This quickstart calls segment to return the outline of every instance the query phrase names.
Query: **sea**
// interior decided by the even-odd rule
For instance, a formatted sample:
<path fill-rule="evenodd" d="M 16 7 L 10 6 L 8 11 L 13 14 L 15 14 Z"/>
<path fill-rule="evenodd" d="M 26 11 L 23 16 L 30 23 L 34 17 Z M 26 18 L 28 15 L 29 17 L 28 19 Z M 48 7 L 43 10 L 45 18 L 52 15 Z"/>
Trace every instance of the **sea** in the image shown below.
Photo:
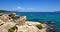
<path fill-rule="evenodd" d="M 31 21 L 40 22 L 45 22 L 48 21 L 46 22 L 51 21 L 55 22 L 57 27 L 55 27 L 59 29 L 57 29 L 58 31 L 56 32 L 60 32 L 60 12 L 16 12 L 17 15 L 22 16 L 26 16 L 27 17 L 27 21 Z"/>
<path fill-rule="evenodd" d="M 56 23 L 56 29 L 57 27 L 56 32 L 60 32 L 60 12 L 17 12 L 16 11 L 17 15 L 22 16 L 26 16 L 27 17 L 27 21 L 31 21 L 38 22 L 45 22 L 52 21 Z"/>
<path fill-rule="evenodd" d="M 60 24 L 60 12 L 16 12 L 17 15 L 22 16 L 26 16 L 27 17 L 27 21 L 32 21 L 41 22 L 48 21 L 52 21 L 58 24 L 59 26 Z"/>

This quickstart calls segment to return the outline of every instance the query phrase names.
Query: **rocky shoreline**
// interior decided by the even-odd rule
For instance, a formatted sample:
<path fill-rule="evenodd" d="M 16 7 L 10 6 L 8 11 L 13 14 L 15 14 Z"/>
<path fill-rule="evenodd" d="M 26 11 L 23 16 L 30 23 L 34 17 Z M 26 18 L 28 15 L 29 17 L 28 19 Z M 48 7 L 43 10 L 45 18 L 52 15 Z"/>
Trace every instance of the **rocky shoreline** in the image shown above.
<path fill-rule="evenodd" d="M 55 26 L 49 24 L 49 25 L 46 23 L 42 23 L 29 21 L 26 21 L 26 16 L 19 16 L 15 14 L 17 13 L 12 13 L 8 14 L 0 14 L 0 32 L 54 32 L 51 30 L 55 29 L 51 27 L 53 26 L 54 28 Z M 50 27 L 49 28 L 49 26 L 50 26 Z"/>

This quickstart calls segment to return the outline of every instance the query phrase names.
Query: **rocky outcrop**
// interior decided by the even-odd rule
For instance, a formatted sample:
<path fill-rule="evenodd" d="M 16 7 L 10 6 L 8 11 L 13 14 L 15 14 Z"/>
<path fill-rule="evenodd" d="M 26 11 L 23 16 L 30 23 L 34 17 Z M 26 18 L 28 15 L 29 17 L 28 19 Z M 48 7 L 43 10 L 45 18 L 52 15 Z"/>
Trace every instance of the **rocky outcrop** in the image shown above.
<path fill-rule="evenodd" d="M 0 25 L 0 32 L 8 32 L 8 28 L 9 29 L 17 24 L 13 22 L 8 22 L 4 23 L 1 27 Z"/>
<path fill-rule="evenodd" d="M 16 26 L 18 27 L 17 32 L 39 32 L 39 29 L 35 26 L 31 25 L 33 26 L 25 25 L 17 26 L 19 25 Z"/>
<path fill-rule="evenodd" d="M 17 24 L 21 22 L 21 23 L 25 23 L 26 21 L 26 16 L 17 16 L 16 13 L 12 13 L 10 14 L 0 14 L 0 18 L 1 22 L 0 20 L 1 24 L 3 22 L 13 22 L 17 23 Z"/>
<path fill-rule="evenodd" d="M 38 32 L 39 29 L 35 26 L 31 25 L 33 26 L 27 25 L 26 20 L 26 16 L 17 16 L 16 13 L 12 13 L 10 14 L 0 14 L 0 32 L 9 32 L 9 29 L 12 27 L 16 26 L 18 29 L 15 29 L 14 32 L 18 31 L 16 32 L 23 32 L 21 31 L 26 32 Z"/>
<path fill-rule="evenodd" d="M 26 19 L 26 16 L 17 16 L 16 13 L 13 13 L 9 14 L 0 14 L 0 32 L 8 32 L 8 28 L 9 29 L 14 26 L 17 25 L 21 25 L 25 24 L 26 20 L 25 22 Z"/>

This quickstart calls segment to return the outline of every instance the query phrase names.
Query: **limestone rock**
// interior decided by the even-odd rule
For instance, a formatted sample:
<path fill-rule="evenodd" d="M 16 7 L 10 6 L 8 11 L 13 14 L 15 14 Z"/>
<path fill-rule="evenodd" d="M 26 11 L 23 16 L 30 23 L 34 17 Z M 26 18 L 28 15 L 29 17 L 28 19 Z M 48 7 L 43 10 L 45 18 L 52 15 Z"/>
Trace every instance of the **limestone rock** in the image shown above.
<path fill-rule="evenodd" d="M 18 28 L 17 32 L 39 32 L 39 29 L 35 26 L 33 26 L 24 25 L 20 26 L 17 26 Z"/>
<path fill-rule="evenodd" d="M 0 26 L 4 24 L 5 22 L 4 21 L 0 19 Z"/>
<path fill-rule="evenodd" d="M 9 29 L 15 25 L 18 24 L 18 25 L 22 25 L 23 24 L 24 25 L 26 21 L 26 16 L 17 16 L 16 13 L 13 13 L 9 14 L 0 14 L 0 32 L 8 32 L 8 28 Z"/>
<path fill-rule="evenodd" d="M 8 28 L 9 29 L 12 27 L 16 25 L 16 23 L 12 22 L 8 22 L 4 24 L 5 25 L 0 26 L 0 32 L 8 32 Z"/>

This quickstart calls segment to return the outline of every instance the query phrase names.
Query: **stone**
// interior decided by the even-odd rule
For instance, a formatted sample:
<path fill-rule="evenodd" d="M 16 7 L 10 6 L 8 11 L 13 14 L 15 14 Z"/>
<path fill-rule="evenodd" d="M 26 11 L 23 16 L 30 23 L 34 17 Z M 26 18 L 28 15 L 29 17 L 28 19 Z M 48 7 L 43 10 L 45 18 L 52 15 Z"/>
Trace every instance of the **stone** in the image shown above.
<path fill-rule="evenodd" d="M 0 32 L 8 32 L 8 28 L 9 29 L 17 24 L 13 22 L 6 22 L 4 25 L 0 26 Z"/>
<path fill-rule="evenodd" d="M 11 17 L 12 18 L 16 16 L 16 13 L 12 13 L 8 15 Z"/>
<path fill-rule="evenodd" d="M 5 22 L 4 21 L 0 19 L 0 26 L 4 24 Z"/>
<path fill-rule="evenodd" d="M 10 21 L 10 17 L 6 14 L 2 14 L 4 15 L 0 16 L 0 19 L 4 21 L 5 22 L 9 22 Z"/>
<path fill-rule="evenodd" d="M 39 32 L 39 30 L 36 26 L 32 26 L 24 25 L 20 25 L 22 26 L 17 26 L 18 28 L 17 32 Z"/>
<path fill-rule="evenodd" d="M 19 25 L 24 25 L 26 21 L 26 16 L 20 16 L 20 18 L 14 20 L 14 22 L 18 24 Z"/>

